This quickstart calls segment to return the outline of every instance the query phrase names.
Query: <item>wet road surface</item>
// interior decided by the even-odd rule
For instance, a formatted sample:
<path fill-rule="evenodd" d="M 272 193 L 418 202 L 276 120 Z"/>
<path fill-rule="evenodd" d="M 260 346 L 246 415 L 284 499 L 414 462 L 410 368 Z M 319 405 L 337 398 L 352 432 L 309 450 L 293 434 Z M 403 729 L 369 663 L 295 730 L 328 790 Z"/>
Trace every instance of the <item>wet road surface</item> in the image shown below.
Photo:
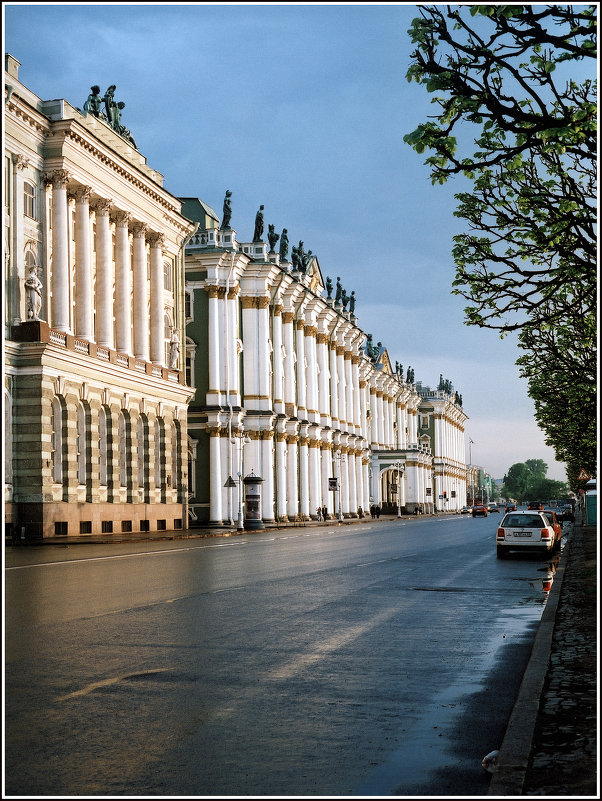
<path fill-rule="evenodd" d="M 553 574 L 552 559 L 534 556 L 498 561 L 494 553 L 497 519 L 456 517 L 312 529 L 293 529 L 198 541 L 7 549 L 5 562 L 6 628 L 6 790 L 8 794 L 209 795 L 484 795 L 490 782 L 480 760 L 501 743 Z"/>

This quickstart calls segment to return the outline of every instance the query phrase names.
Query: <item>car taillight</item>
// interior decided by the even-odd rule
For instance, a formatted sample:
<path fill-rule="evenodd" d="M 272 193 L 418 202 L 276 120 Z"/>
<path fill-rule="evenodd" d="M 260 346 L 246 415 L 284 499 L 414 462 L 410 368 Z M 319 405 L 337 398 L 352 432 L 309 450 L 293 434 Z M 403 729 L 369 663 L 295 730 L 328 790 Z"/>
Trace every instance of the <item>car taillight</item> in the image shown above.
<path fill-rule="evenodd" d="M 500 538 L 504 538 L 505 535 L 504 528 L 500 527 L 497 530 L 497 537 Z"/>
<path fill-rule="evenodd" d="M 546 528 L 542 528 L 541 531 L 541 539 L 550 539 L 551 535 L 548 529 Z"/>

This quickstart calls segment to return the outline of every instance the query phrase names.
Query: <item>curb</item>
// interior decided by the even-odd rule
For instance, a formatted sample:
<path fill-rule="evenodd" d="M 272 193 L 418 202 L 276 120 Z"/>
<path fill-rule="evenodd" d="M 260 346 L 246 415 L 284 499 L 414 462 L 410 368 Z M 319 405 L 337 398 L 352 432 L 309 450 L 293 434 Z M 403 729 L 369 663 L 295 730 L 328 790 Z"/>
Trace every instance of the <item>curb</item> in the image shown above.
<path fill-rule="evenodd" d="M 535 638 L 532 650 L 506 730 L 489 787 L 488 796 L 520 796 L 524 785 L 541 698 L 550 658 L 556 614 L 560 598 L 563 580 L 572 540 L 572 532 L 565 543 L 546 605 Z"/>

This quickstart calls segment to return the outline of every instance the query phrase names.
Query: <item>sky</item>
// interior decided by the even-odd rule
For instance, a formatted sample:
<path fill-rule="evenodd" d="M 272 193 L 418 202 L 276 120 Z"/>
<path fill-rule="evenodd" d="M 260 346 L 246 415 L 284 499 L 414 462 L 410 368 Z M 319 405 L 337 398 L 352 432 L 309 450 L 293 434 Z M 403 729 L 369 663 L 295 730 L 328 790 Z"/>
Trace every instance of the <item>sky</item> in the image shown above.
<path fill-rule="evenodd" d="M 4 49 L 21 63 L 19 80 L 43 100 L 62 98 L 81 109 L 93 85 L 116 85 L 115 100 L 126 102 L 121 117 L 150 166 L 164 176 L 164 187 L 176 197 L 199 197 L 221 216 L 225 190 L 232 191 L 232 225 L 239 241 L 251 241 L 256 211 L 264 204 L 265 227 L 287 228 L 291 246 L 300 240 L 317 255 L 323 277 L 339 278 L 348 295 L 354 289 L 359 327 L 387 348 L 391 361 L 414 368 L 415 380 L 436 389 L 441 374 L 461 394 L 466 414 L 466 458 L 501 479 L 513 463 L 542 458 L 548 466 L 548 477 L 563 481 L 567 477 L 536 423 L 526 381 L 518 375 L 516 337 L 464 325 L 465 300 L 450 293 L 455 273 L 451 252 L 453 235 L 461 232 L 461 221 L 452 215 L 457 205 L 454 194 L 467 188 L 460 178 L 433 188 L 423 159 L 402 138 L 434 113 L 426 89 L 405 79 L 412 48 L 407 31 L 419 8 L 413 4 L 301 4 L 4 3 Z"/>

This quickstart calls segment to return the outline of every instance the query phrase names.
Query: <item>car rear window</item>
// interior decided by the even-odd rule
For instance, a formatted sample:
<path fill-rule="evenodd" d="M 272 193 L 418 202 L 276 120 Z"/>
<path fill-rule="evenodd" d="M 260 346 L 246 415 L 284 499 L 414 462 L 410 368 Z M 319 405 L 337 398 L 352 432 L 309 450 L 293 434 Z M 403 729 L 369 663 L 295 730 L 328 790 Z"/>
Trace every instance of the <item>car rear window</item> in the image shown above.
<path fill-rule="evenodd" d="M 542 526 L 542 518 L 538 515 L 522 515 L 508 514 L 504 520 L 504 526 L 517 528 L 524 527 L 528 527 L 530 528 Z"/>

